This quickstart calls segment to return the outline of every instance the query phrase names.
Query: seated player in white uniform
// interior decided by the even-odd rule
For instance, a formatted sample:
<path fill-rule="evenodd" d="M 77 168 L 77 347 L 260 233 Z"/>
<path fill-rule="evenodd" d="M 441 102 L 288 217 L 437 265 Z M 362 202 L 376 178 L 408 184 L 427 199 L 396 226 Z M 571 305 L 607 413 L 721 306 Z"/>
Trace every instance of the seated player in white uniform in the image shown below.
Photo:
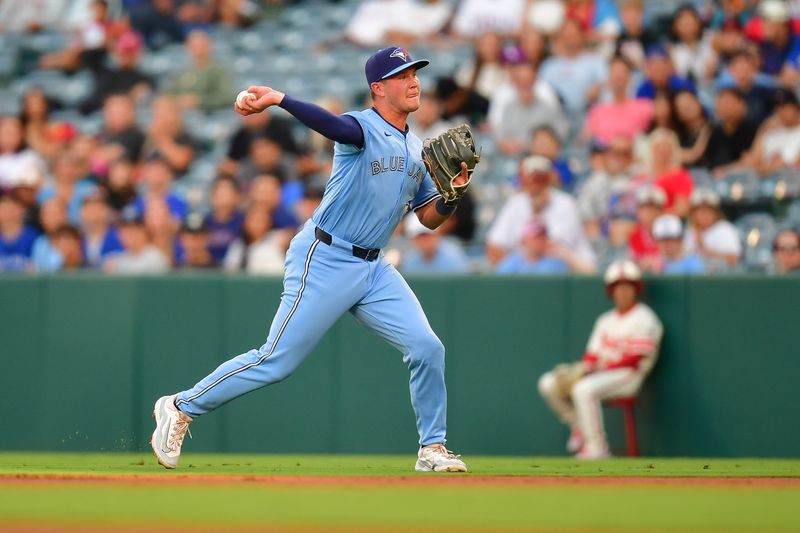
<path fill-rule="evenodd" d="M 559 365 L 540 377 L 538 384 L 540 393 L 562 422 L 570 426 L 571 435 L 567 445 L 568 451 L 583 459 L 605 458 L 610 455 L 603 423 L 601 402 L 613 398 L 635 396 L 655 363 L 663 331 L 661 322 L 652 310 L 638 300 L 643 288 L 641 272 L 632 261 L 622 260 L 610 264 L 604 277 L 608 296 L 613 300 L 615 308 L 600 315 L 595 323 L 584 356 L 579 363 Z"/>

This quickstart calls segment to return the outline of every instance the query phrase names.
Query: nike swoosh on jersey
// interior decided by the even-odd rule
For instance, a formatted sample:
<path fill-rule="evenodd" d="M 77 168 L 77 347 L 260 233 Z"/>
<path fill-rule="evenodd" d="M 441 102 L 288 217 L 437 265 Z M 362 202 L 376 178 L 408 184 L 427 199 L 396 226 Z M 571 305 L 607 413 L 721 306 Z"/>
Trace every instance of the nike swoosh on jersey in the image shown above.
<path fill-rule="evenodd" d="M 390 137 L 391 137 L 391 134 L 388 132 L 385 131 L 383 132 L 385 136 Z"/>

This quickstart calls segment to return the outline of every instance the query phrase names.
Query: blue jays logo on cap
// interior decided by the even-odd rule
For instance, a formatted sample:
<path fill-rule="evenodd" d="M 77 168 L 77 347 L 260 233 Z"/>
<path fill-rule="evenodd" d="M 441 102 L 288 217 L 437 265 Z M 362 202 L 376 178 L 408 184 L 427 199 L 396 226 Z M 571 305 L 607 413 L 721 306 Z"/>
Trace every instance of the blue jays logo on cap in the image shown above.
<path fill-rule="evenodd" d="M 395 46 L 391 46 L 380 50 L 373 54 L 367 61 L 365 67 L 365 73 L 368 84 L 378 81 L 386 79 L 409 68 L 415 67 L 419 69 L 429 65 L 429 60 L 420 60 L 412 61 L 411 55 L 403 48 Z"/>

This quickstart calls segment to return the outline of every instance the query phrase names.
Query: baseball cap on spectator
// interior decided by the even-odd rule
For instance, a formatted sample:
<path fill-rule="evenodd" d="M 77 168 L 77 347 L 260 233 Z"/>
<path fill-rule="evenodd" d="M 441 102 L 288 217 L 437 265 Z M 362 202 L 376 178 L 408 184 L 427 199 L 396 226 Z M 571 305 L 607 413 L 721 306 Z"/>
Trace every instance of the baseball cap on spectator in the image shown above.
<path fill-rule="evenodd" d="M 114 45 L 114 48 L 117 53 L 124 54 L 135 54 L 139 53 L 142 47 L 142 40 L 138 33 L 132 31 L 128 31 L 119 36 Z"/>
<path fill-rule="evenodd" d="M 696 188 L 690 196 L 690 206 L 694 208 L 702 206 L 709 206 L 714 208 L 718 208 L 720 204 L 720 199 L 719 195 L 710 189 L 706 188 Z"/>
<path fill-rule="evenodd" d="M 431 234 L 435 231 L 429 228 L 428 228 L 421 223 L 416 215 L 412 213 L 406 216 L 404 225 L 405 231 L 408 237 L 413 239 L 421 235 Z"/>
<path fill-rule="evenodd" d="M 13 174 L 12 179 L 13 187 L 19 187 L 36 188 L 43 182 L 43 171 L 39 166 L 33 163 L 27 163 L 20 166 Z"/>
<path fill-rule="evenodd" d="M 93 187 L 87 194 L 83 196 L 81 203 L 83 205 L 94 202 L 105 203 L 107 202 L 107 198 L 106 193 L 104 189 L 100 187 Z"/>
<path fill-rule="evenodd" d="M 790 15 L 787 7 L 783 0 L 765 0 L 758 6 L 758 13 L 761 18 L 767 21 L 781 23 L 790 21 Z"/>
<path fill-rule="evenodd" d="M 654 44 L 656 45 L 651 45 L 646 48 L 645 55 L 647 59 L 656 58 L 660 58 L 667 59 L 670 57 L 668 51 L 664 46 L 659 44 Z"/>
<path fill-rule="evenodd" d="M 191 233 L 195 234 L 207 232 L 208 231 L 208 227 L 202 214 L 197 212 L 193 212 L 188 214 L 181 226 L 181 233 Z"/>
<path fill-rule="evenodd" d="M 773 97 L 774 105 L 776 108 L 783 105 L 791 105 L 798 106 L 798 99 L 794 91 L 783 87 L 776 89 Z"/>
<path fill-rule="evenodd" d="M 666 203 L 666 195 L 661 188 L 653 186 L 646 186 L 639 189 L 636 194 L 636 200 L 637 206 L 648 205 L 654 205 L 662 208 Z"/>
<path fill-rule="evenodd" d="M 415 67 L 419 69 L 423 68 L 429 64 L 429 61 L 424 59 L 413 61 L 409 53 L 404 48 L 393 46 L 376 51 L 367 61 L 365 67 L 365 73 L 368 84 L 386 79 L 403 71 L 409 68 Z"/>
<path fill-rule="evenodd" d="M 527 59 L 526 55 L 522 48 L 519 45 L 513 44 L 511 45 L 504 46 L 501 52 L 501 63 L 507 65 L 517 65 L 526 63 Z"/>
<path fill-rule="evenodd" d="M 119 219 L 119 224 L 121 227 L 130 226 L 141 226 L 145 223 L 142 215 L 134 205 L 129 205 L 121 211 Z"/>
<path fill-rule="evenodd" d="M 529 238 L 547 235 L 547 228 L 545 224 L 538 218 L 534 218 L 524 226 L 522 234 L 522 238 Z"/>
<path fill-rule="evenodd" d="M 525 174 L 540 173 L 550 173 L 553 169 L 553 165 L 550 159 L 546 157 L 538 155 L 532 155 L 525 158 L 522 162 L 522 170 Z"/>
<path fill-rule="evenodd" d="M 655 240 L 681 239 L 683 234 L 683 226 L 679 217 L 672 214 L 665 214 L 656 218 L 653 224 L 652 230 L 652 234 Z"/>

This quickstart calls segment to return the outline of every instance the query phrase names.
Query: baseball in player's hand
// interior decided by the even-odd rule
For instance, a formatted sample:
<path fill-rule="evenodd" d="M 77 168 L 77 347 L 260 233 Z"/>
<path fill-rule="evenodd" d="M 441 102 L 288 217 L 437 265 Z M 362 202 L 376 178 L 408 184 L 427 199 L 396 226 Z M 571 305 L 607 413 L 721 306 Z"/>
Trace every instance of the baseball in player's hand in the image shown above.
<path fill-rule="evenodd" d="M 241 115 L 246 116 L 260 112 L 273 105 L 277 105 L 281 103 L 285 95 L 281 92 L 266 86 L 251 86 L 247 88 L 247 92 L 251 93 L 253 96 L 249 98 L 238 99 L 234 104 L 234 110 Z"/>

